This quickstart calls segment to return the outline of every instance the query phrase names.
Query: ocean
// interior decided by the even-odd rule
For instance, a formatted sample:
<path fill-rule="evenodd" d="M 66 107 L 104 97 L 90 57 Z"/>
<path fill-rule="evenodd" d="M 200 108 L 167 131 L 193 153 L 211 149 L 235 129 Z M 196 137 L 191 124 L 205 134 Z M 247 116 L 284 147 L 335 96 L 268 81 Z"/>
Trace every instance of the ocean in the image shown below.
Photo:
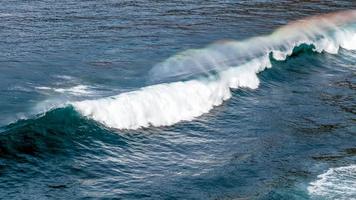
<path fill-rule="evenodd" d="M 0 2 L 0 115 L 0 199 L 195 199 L 199 200 L 232 199 L 356 199 L 356 2 L 351 0 L 329 1 L 258 0 L 246 1 L 216 0 L 202 1 L 97 0 L 36 0 L 30 1 L 12 0 Z"/>

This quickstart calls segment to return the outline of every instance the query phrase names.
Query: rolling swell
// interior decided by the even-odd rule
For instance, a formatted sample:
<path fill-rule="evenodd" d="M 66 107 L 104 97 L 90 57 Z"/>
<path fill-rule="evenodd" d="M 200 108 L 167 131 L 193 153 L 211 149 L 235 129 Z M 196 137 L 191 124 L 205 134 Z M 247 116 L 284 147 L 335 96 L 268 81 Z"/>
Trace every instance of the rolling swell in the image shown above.
<path fill-rule="evenodd" d="M 287 25 L 277 30 L 270 35 L 250 39 L 242 42 L 232 41 L 226 41 L 213 44 L 204 49 L 188 50 L 172 57 L 154 66 L 150 72 L 150 78 L 162 81 L 172 78 L 200 75 L 197 78 L 185 81 L 176 81 L 148 86 L 132 92 L 123 93 L 116 96 L 94 100 L 89 100 L 72 103 L 74 109 L 83 115 L 99 122 L 109 127 L 120 129 L 135 129 L 152 126 L 168 126 L 184 120 L 189 121 L 209 111 L 231 97 L 231 89 L 244 88 L 254 89 L 258 88 L 260 82 L 257 76 L 258 73 L 272 66 L 270 57 L 275 60 L 281 61 L 285 60 L 294 53 L 298 53 L 306 47 L 312 47 L 314 52 L 337 54 L 340 47 L 349 50 L 354 50 L 356 46 L 355 28 L 356 14 L 355 10 L 304 19 Z"/>

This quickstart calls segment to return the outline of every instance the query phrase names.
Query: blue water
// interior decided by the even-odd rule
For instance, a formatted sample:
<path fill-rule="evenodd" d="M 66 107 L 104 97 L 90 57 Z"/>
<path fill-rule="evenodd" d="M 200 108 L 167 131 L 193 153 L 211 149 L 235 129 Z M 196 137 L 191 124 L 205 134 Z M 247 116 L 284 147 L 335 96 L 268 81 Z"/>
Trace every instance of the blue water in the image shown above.
<path fill-rule="evenodd" d="M 342 10 L 355 9 L 356 5 L 353 1 L 219 1 L 99 1 L 79 0 L 52 1 L 48 0 L 34 1 L 13 0 L 0 3 L 0 81 L 0 199 L 329 199 L 329 194 L 318 196 L 308 190 L 308 186 L 327 170 L 356 164 L 356 128 L 355 124 L 356 88 L 356 51 L 342 48 L 336 54 L 313 52 L 310 47 L 304 47 L 284 61 L 271 60 L 272 68 L 257 74 L 260 81 L 258 89 L 240 88 L 232 91 L 232 96 L 206 113 L 191 120 L 184 120 L 169 126 L 152 126 L 135 129 L 119 129 L 84 115 L 68 102 L 99 99 L 113 96 L 152 85 L 190 79 L 190 76 L 161 79 L 152 79 L 151 69 L 157 64 L 178 53 L 190 49 L 202 48 L 215 41 L 231 39 L 242 41 L 257 36 L 269 34 L 277 28 L 297 19 Z M 338 198 L 356 198 L 356 190 L 349 187 L 344 190 L 350 196 Z M 355 169 L 349 176 L 348 184 L 355 185 Z"/>

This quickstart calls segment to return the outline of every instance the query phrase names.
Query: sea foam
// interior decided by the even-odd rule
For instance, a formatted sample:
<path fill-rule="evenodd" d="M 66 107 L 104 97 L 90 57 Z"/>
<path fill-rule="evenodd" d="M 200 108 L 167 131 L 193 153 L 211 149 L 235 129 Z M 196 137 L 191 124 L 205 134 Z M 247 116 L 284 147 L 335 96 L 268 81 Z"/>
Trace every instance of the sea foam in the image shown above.
<path fill-rule="evenodd" d="M 154 79 L 162 80 L 167 77 L 198 73 L 205 75 L 191 80 L 163 83 L 144 87 L 135 91 L 123 93 L 106 98 L 76 102 L 71 103 L 75 110 L 87 117 L 97 121 L 109 127 L 120 129 L 135 129 L 152 126 L 168 126 L 184 120 L 191 120 L 208 112 L 215 106 L 221 105 L 225 101 L 231 97 L 231 89 L 244 88 L 256 89 L 259 85 L 258 73 L 271 66 L 270 56 L 277 60 L 284 60 L 293 53 L 294 48 L 303 44 L 312 45 L 315 52 L 325 52 L 333 54 L 337 53 L 340 47 L 349 50 L 356 50 L 356 33 L 355 29 L 356 11 L 349 11 L 304 19 L 287 25 L 277 30 L 270 35 L 254 38 L 244 41 L 228 41 L 216 43 L 203 49 L 195 50 L 189 50 L 169 58 L 153 67 L 150 74 Z"/>
<path fill-rule="evenodd" d="M 310 183 L 309 187 L 307 188 L 310 195 L 314 197 L 318 197 L 324 199 L 337 199 L 344 200 L 342 199 L 348 200 L 356 198 L 356 165 L 352 165 L 348 166 L 335 168 L 331 168 L 324 173 L 319 175 L 317 180 Z"/>

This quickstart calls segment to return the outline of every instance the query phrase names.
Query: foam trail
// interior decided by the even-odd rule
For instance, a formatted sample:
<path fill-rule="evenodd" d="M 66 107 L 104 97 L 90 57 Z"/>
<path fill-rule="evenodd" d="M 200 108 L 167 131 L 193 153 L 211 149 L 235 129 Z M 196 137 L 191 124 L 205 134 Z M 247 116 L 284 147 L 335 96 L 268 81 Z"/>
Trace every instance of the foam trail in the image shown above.
<path fill-rule="evenodd" d="M 170 58 L 154 67 L 151 72 L 152 77 L 166 77 L 171 74 L 175 76 L 187 73 L 207 72 L 213 69 L 216 73 L 205 78 L 200 78 L 192 80 L 158 84 L 142 88 L 136 91 L 124 93 L 112 97 L 95 100 L 89 100 L 72 103 L 73 107 L 83 115 L 100 122 L 107 126 L 119 129 L 135 129 L 143 127 L 172 125 L 183 120 L 191 120 L 209 111 L 231 97 L 231 89 L 244 87 L 254 89 L 258 88 L 259 80 L 256 74 L 271 66 L 270 55 L 277 60 L 284 60 L 292 53 L 294 48 L 302 44 L 313 45 L 316 52 L 337 53 L 340 47 L 350 50 L 356 50 L 356 32 L 354 27 L 356 20 L 356 10 L 326 15 L 298 21 L 280 28 L 270 35 L 254 38 L 241 42 L 232 41 L 214 44 L 204 49 L 198 50 L 190 50 Z"/>
<path fill-rule="evenodd" d="M 318 175 L 318 179 L 310 183 L 309 187 L 307 188 L 310 195 L 316 197 L 322 197 L 322 199 L 336 199 L 343 200 L 343 199 L 347 200 L 356 198 L 356 165 L 352 165 L 348 166 L 335 168 L 331 168 L 326 172 L 322 174 Z"/>

